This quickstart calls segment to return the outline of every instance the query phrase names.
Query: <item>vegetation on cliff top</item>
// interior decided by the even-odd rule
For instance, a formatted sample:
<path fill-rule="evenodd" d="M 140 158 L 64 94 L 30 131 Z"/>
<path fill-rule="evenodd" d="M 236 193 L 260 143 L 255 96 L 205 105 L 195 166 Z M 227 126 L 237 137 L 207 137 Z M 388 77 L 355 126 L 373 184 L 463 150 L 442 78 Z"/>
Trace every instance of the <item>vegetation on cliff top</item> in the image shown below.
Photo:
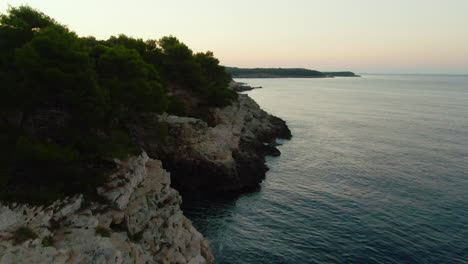
<path fill-rule="evenodd" d="M 198 98 L 204 107 L 219 107 L 227 105 L 236 98 L 236 94 L 227 88 L 230 77 L 211 52 L 195 53 L 176 38 L 171 36 L 146 41 L 122 35 L 105 40 L 98 40 L 92 37 L 81 37 L 45 14 L 26 6 L 16 8 L 10 8 L 6 14 L 0 14 L 0 199 L 12 201 L 46 202 L 78 192 L 93 193 L 96 186 L 106 181 L 104 175 L 112 166 L 111 158 L 126 156 L 138 150 L 126 126 L 126 122 L 139 113 L 171 111 L 175 113 L 184 113 L 184 104 L 174 94 L 170 87 L 176 87 Z"/>

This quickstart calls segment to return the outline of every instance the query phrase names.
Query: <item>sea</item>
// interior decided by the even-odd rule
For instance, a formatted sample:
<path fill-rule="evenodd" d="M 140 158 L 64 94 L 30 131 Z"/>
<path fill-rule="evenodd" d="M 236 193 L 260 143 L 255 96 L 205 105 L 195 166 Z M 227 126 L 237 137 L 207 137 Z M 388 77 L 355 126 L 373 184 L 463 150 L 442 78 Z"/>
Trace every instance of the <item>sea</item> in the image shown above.
<path fill-rule="evenodd" d="M 280 142 L 281 157 L 267 157 L 267 164 L 270 169 L 259 189 L 253 192 L 232 197 L 215 198 L 191 197 L 184 200 L 183 209 L 192 222 L 210 241 L 217 263 L 233 264 L 278 263 L 468 263 L 468 76 L 432 75 L 364 75 L 360 78 L 303 79 L 238 79 L 238 81 L 263 88 L 247 92 L 264 110 L 285 120 L 292 131 L 293 139 Z"/>

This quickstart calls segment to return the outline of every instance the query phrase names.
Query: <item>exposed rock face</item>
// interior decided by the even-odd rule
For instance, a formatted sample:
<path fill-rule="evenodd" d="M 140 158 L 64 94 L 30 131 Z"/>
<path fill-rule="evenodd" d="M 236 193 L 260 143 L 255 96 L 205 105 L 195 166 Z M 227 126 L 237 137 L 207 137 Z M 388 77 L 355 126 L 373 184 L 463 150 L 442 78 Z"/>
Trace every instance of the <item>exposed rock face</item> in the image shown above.
<path fill-rule="evenodd" d="M 246 95 L 240 94 L 238 102 L 228 107 L 214 109 L 212 113 L 215 126 L 211 127 L 205 122 L 199 119 L 164 115 L 145 115 L 133 128 L 142 146 L 152 158 L 162 159 L 164 165 L 171 173 L 174 186 L 179 189 L 185 191 L 203 190 L 213 192 L 242 191 L 257 187 L 260 182 L 264 179 L 267 168 L 265 164 L 265 155 L 279 155 L 280 153 L 274 146 L 276 138 L 290 139 L 291 135 L 290 131 L 283 120 L 268 114 L 260 108 L 256 102 Z M 149 124 L 158 122 L 167 126 L 169 134 L 163 142 L 153 139 L 154 131 L 152 127 L 144 124 Z"/>
<path fill-rule="evenodd" d="M 171 187 L 169 174 L 162 167 L 160 161 L 150 159 L 144 152 L 142 155 L 120 163 L 120 169 L 111 176 L 109 183 L 97 191 L 104 201 L 100 203 L 86 203 L 82 196 L 71 197 L 62 201 L 58 201 L 47 207 L 36 207 L 15 204 L 7 205 L 0 204 L 0 263 L 191 263 L 214 263 L 214 258 L 207 242 L 180 210 L 181 196 Z M 38 237 L 15 243 L 19 235 L 16 231 L 21 227 L 26 227 Z"/>

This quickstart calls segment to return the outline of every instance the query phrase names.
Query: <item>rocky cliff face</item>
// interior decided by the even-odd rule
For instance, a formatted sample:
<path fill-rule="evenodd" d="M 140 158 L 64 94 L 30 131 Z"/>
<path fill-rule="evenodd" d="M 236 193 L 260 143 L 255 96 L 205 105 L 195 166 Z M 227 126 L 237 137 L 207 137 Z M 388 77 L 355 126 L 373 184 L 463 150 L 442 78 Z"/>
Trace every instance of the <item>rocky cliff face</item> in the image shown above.
<path fill-rule="evenodd" d="M 275 147 L 276 138 L 291 138 L 291 133 L 283 120 L 268 114 L 246 95 L 239 95 L 239 100 L 232 105 L 221 109 L 212 109 L 210 115 L 211 125 L 202 120 L 193 118 L 151 114 L 144 115 L 130 126 L 140 144 L 147 152 L 122 162 L 117 161 L 119 169 L 112 175 L 108 183 L 98 189 L 99 202 L 86 202 L 81 195 L 58 201 L 47 207 L 34 207 L 22 204 L 0 204 L 0 263 L 209 263 L 215 262 L 207 242 L 180 210 L 181 198 L 177 191 L 171 188 L 171 184 L 184 191 L 237 192 L 254 188 L 263 180 L 266 172 L 265 155 L 281 155 Z M 164 132 L 168 134 L 163 141 L 160 134 Z M 171 172 L 171 178 L 162 165 Z"/>
<path fill-rule="evenodd" d="M 119 162 L 119 170 L 113 174 L 108 184 L 98 190 L 103 202 L 86 202 L 82 196 L 71 197 L 62 201 L 58 201 L 47 207 L 34 207 L 20 204 L 0 205 L 0 263 L 215 263 L 207 242 L 180 210 L 181 196 L 171 187 L 169 174 L 162 168 L 160 161 L 151 159 L 144 153 L 140 156 L 131 158 L 124 162 Z"/>
<path fill-rule="evenodd" d="M 232 105 L 221 109 L 213 109 L 211 115 L 215 126 L 210 126 L 205 122 L 199 119 L 164 115 L 148 115 L 142 116 L 133 129 L 142 146 L 152 158 L 162 159 L 164 165 L 171 173 L 174 186 L 178 189 L 185 191 L 193 191 L 200 190 L 212 192 L 237 192 L 255 188 L 264 179 L 267 168 L 265 164 L 265 155 L 281 155 L 274 145 L 277 138 L 290 139 L 291 133 L 283 120 L 268 114 L 260 108 L 256 102 L 246 95 L 240 94 L 239 100 Z M 168 135 L 163 142 L 153 138 L 154 129 L 150 124 L 160 123 L 168 128 Z"/>

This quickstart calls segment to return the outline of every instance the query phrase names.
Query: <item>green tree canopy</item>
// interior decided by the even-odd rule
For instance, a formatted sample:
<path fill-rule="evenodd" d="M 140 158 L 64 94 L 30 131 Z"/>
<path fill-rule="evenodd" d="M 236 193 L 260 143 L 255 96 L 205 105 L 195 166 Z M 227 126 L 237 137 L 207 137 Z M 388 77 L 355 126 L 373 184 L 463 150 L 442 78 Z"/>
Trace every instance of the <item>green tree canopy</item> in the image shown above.
<path fill-rule="evenodd" d="M 101 85 L 110 92 L 113 108 L 119 112 L 131 110 L 136 111 L 156 112 L 160 113 L 167 109 L 167 101 L 165 93 L 159 80 L 159 75 L 156 69 L 151 65 L 145 62 L 136 50 L 127 48 L 123 46 L 117 46 L 113 47 L 101 47 L 103 49 L 97 60 L 97 68 Z"/>
<path fill-rule="evenodd" d="M 117 157 L 122 158 L 137 151 L 138 147 L 127 128 L 130 120 L 143 112 L 161 113 L 168 110 L 178 114 L 186 114 L 184 100 L 169 94 L 168 86 L 189 91 L 202 104 L 201 109 L 227 105 L 235 99 L 236 94 L 227 88 L 230 78 L 211 52 L 194 54 L 190 48 L 173 36 L 164 37 L 159 40 L 143 40 L 121 35 L 104 40 L 98 40 L 93 37 L 80 37 L 48 16 L 30 7 L 9 8 L 6 14 L 0 14 L 0 199 L 44 202 L 79 192 L 94 193 L 96 185 L 104 183 L 106 172 L 110 169 L 108 160 Z"/>

